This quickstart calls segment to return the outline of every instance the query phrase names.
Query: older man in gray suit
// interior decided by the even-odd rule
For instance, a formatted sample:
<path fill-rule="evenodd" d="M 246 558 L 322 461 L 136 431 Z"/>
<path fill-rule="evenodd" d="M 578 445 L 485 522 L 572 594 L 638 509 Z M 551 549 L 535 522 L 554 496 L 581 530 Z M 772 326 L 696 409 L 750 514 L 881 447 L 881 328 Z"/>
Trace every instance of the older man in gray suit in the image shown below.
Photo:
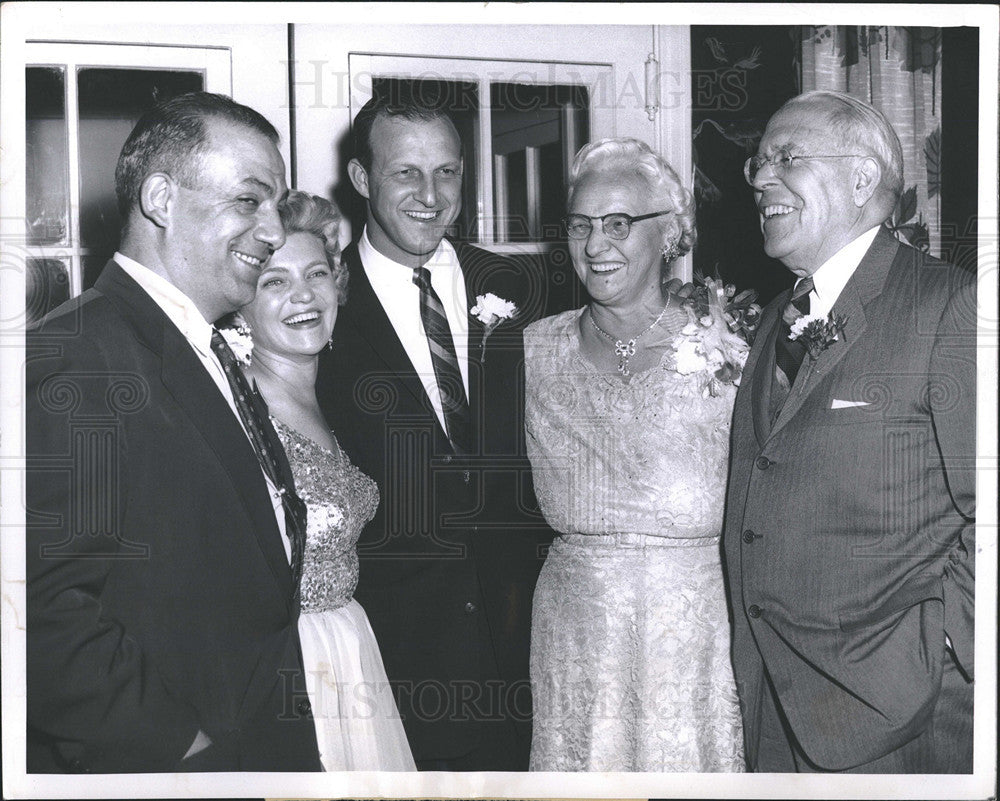
<path fill-rule="evenodd" d="M 724 546 L 734 619 L 733 657 L 744 718 L 748 767 L 757 771 L 924 773 L 972 771 L 973 636 L 975 495 L 976 277 L 897 241 L 885 226 L 903 186 L 900 140 L 880 112 L 848 95 L 815 91 L 790 100 L 769 122 L 758 151 L 745 166 L 761 218 L 766 250 L 798 277 L 794 287 L 766 307 L 736 401 Z"/>

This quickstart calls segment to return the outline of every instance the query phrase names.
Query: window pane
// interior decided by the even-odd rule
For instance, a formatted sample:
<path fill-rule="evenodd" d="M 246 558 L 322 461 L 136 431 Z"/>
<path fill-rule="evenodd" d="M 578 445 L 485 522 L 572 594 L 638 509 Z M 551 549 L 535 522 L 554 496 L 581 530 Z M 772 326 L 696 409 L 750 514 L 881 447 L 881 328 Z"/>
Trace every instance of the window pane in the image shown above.
<path fill-rule="evenodd" d="M 204 75 L 198 71 L 158 70 L 119 68 L 88 68 L 78 69 L 80 181 L 81 200 L 80 221 L 81 245 L 92 250 L 97 264 L 106 261 L 118 246 L 120 226 L 114 187 L 114 173 L 121 147 L 140 116 L 156 103 L 184 93 L 204 89 Z M 89 272 L 85 275 L 84 288 L 92 285 L 93 277 Z"/>
<path fill-rule="evenodd" d="M 27 263 L 27 270 L 25 278 L 26 297 L 25 302 L 25 312 L 26 324 L 30 325 L 41 318 L 49 311 L 69 299 L 70 289 L 68 266 L 64 261 L 52 259 L 28 258 Z"/>
<path fill-rule="evenodd" d="M 26 67 L 26 180 L 27 244 L 40 245 L 66 243 L 68 236 L 69 179 L 68 174 L 67 126 L 65 108 L 65 76 L 63 67 L 45 66 Z"/>
<path fill-rule="evenodd" d="M 560 238 L 559 221 L 565 211 L 565 181 L 575 152 L 589 139 L 589 102 L 587 89 L 583 86 L 494 83 L 491 87 L 491 124 L 497 225 L 496 236 L 498 241 L 554 241 Z"/>
<path fill-rule="evenodd" d="M 445 109 L 455 124 L 461 140 L 463 156 L 462 209 L 456 224 L 455 236 L 461 239 L 477 241 L 477 187 L 478 119 L 479 101 L 477 84 L 473 82 L 426 79 L 403 79 L 373 76 L 372 81 L 373 96 L 391 96 L 405 88 L 431 105 L 439 105 Z"/>

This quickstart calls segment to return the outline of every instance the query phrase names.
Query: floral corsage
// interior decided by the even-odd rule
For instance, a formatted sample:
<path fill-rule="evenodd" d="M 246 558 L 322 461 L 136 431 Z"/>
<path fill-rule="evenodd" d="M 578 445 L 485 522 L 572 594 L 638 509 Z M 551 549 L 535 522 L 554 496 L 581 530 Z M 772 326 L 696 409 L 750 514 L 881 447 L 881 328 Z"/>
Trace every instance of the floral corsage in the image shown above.
<path fill-rule="evenodd" d="M 512 302 L 501 298 L 491 293 L 484 294 L 476 297 L 477 303 L 469 311 L 483 326 L 482 345 L 485 349 L 486 339 L 502 321 L 512 319 L 518 314 L 517 306 Z"/>
<path fill-rule="evenodd" d="M 703 396 L 719 396 L 723 384 L 739 385 L 742 373 L 761 314 L 760 306 L 755 302 L 757 294 L 753 289 L 737 293 L 734 285 L 724 285 L 721 280 L 696 274 L 693 284 L 685 284 L 677 293 L 684 298 L 682 304 L 689 321 L 672 343 L 676 357 L 676 370 L 682 374 L 704 374 Z"/>
<path fill-rule="evenodd" d="M 846 339 L 845 329 L 848 320 L 844 315 L 835 314 L 831 311 L 827 317 L 816 315 L 800 315 L 790 323 L 790 332 L 788 336 L 789 340 L 796 340 L 804 344 L 811 360 L 815 361 L 819 355 L 842 336 Z"/>
<path fill-rule="evenodd" d="M 252 333 L 250 326 L 239 313 L 235 313 L 223 328 L 218 329 L 220 333 L 229 346 L 239 363 L 245 367 L 249 367 L 251 362 L 253 346 Z"/>

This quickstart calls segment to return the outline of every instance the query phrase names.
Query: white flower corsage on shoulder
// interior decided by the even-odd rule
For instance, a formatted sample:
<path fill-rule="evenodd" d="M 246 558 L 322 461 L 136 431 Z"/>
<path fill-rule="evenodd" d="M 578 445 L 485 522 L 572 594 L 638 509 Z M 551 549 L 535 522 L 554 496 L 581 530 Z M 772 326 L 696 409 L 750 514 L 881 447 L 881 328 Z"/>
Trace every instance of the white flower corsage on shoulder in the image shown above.
<path fill-rule="evenodd" d="M 485 347 L 487 338 L 500 323 L 514 318 L 518 312 L 517 306 L 512 302 L 501 298 L 491 293 L 484 294 L 476 297 L 477 303 L 469 311 L 483 325 L 482 346 Z"/>
<path fill-rule="evenodd" d="M 249 367 L 251 362 L 253 346 L 252 331 L 248 323 L 240 314 L 236 313 L 232 317 L 229 323 L 224 327 L 219 328 L 220 333 L 229 346 L 237 360 L 245 367 Z"/>
<path fill-rule="evenodd" d="M 718 396 L 724 384 L 738 385 L 760 317 L 760 306 L 755 302 L 757 295 L 754 290 L 745 290 L 737 295 L 734 285 L 724 285 L 720 280 L 696 274 L 693 284 L 685 284 L 677 291 L 689 321 L 672 343 L 675 353 L 677 371 L 682 374 L 703 374 L 704 386 L 702 391 L 704 396 Z"/>

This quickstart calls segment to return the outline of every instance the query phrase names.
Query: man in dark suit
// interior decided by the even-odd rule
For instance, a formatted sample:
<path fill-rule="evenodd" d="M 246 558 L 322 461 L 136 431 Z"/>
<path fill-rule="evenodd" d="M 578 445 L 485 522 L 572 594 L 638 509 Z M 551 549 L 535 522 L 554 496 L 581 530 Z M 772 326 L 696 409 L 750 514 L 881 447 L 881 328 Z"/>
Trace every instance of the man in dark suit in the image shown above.
<path fill-rule="evenodd" d="M 755 771 L 906 773 L 971 772 L 974 641 L 976 310 L 976 277 L 897 241 L 883 226 L 903 188 L 902 155 L 898 139 L 884 116 L 866 103 L 836 92 L 813 92 L 792 99 L 771 120 L 746 170 L 761 218 L 766 250 L 797 276 L 796 285 L 766 307 L 736 400 L 724 544 L 734 621 L 733 660 L 743 710 L 748 766 Z"/>
<path fill-rule="evenodd" d="M 321 769 L 299 656 L 297 590 L 290 566 L 297 521 L 286 514 L 282 500 L 295 494 L 280 452 L 269 473 L 248 436 L 249 420 L 230 385 L 211 322 L 253 300 L 260 268 L 285 239 L 277 208 L 287 191 L 276 131 L 260 114 L 223 96 L 194 92 L 156 106 L 139 121 L 123 147 L 116 174 L 116 190 L 125 225 L 120 248 L 90 291 L 58 308 L 27 336 L 27 700 L 29 772 L 121 772 Z M 262 433 L 273 437 L 264 414 Z"/>
<path fill-rule="evenodd" d="M 356 597 L 365 608 L 379 643 L 418 768 L 430 770 L 527 770 L 530 735 L 530 689 L 527 678 L 531 599 L 540 564 L 539 533 L 545 527 L 535 510 L 523 440 L 523 350 L 521 332 L 533 294 L 529 273 L 512 261 L 443 237 L 461 207 L 462 158 L 458 133 L 441 108 L 405 93 L 374 98 L 358 113 L 353 130 L 356 157 L 348 165 L 352 184 L 367 201 L 367 223 L 359 241 L 345 249 L 343 258 L 350 271 L 349 298 L 338 319 L 329 351 L 321 359 L 316 395 L 342 446 L 359 467 L 378 481 L 382 493 L 378 513 L 359 538 L 361 569 Z M 469 313 L 487 293 L 517 305 L 522 313 L 513 320 Z"/>

